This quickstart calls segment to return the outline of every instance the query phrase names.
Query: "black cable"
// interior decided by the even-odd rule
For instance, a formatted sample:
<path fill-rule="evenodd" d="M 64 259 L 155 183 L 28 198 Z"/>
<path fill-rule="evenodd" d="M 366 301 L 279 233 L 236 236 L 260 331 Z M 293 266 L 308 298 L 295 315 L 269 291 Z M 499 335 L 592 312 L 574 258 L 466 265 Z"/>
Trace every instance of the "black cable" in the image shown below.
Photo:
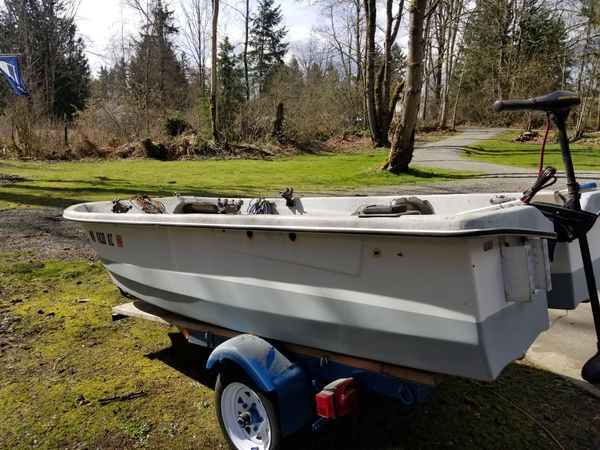
<path fill-rule="evenodd" d="M 557 181 L 555 174 L 556 174 L 556 169 L 552 167 L 546 167 L 543 172 L 539 175 L 534 184 L 534 185 L 523 193 L 523 197 L 521 197 L 521 201 L 527 205 L 531 200 L 539 191 L 552 185 Z"/>
<path fill-rule="evenodd" d="M 115 213 L 126 213 L 130 210 L 132 209 L 133 205 L 127 205 L 123 203 L 120 199 L 114 199 L 112 202 L 113 207 L 112 208 L 112 212 Z"/>

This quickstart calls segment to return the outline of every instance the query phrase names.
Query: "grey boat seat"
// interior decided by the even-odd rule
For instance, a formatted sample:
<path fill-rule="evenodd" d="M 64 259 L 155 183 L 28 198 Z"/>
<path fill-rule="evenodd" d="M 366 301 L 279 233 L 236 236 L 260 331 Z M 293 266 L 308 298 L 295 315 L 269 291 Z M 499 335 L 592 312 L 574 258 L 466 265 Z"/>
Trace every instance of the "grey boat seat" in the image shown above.
<path fill-rule="evenodd" d="M 241 203 L 230 202 L 226 200 L 217 199 L 213 200 L 199 200 L 189 201 L 181 200 L 173 209 L 173 214 L 239 214 Z"/>
<path fill-rule="evenodd" d="M 434 209 L 428 200 L 422 200 L 417 197 L 403 198 L 394 199 L 390 204 L 385 205 L 369 204 L 360 206 L 352 215 L 357 215 L 360 217 L 395 217 L 405 215 L 429 215 L 434 214 Z"/>

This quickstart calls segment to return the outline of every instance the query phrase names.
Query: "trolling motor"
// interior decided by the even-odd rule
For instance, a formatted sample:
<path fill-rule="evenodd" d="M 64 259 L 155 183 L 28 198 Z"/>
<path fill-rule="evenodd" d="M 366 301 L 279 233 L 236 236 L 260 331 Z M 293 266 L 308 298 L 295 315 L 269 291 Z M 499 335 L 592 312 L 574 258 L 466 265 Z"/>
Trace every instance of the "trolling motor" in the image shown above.
<path fill-rule="evenodd" d="M 592 384 L 600 384 L 600 306 L 589 246 L 586 233 L 594 226 L 597 215 L 586 211 L 582 211 L 580 201 L 580 187 L 576 180 L 565 126 L 565 122 L 571 109 L 580 104 L 580 98 L 572 92 L 564 91 L 555 91 L 549 94 L 525 100 L 516 100 L 496 101 L 492 107 L 495 112 L 524 110 L 545 112 L 548 118 L 556 128 L 567 180 L 567 200 L 563 207 L 555 205 L 534 202 L 529 204 L 537 208 L 549 219 L 554 223 L 558 242 L 572 242 L 575 238 L 579 240 L 580 248 L 584 270 L 593 316 L 597 340 L 597 353 L 586 362 L 582 369 L 582 378 Z"/>

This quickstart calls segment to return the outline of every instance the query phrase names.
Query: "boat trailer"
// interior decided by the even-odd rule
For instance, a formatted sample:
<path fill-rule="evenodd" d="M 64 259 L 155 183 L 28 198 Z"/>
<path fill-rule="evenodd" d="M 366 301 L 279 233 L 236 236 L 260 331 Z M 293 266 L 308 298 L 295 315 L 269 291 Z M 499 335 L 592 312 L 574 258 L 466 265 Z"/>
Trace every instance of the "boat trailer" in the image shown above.
<path fill-rule="evenodd" d="M 245 334 L 183 317 L 139 300 L 112 307 L 112 317 L 114 321 L 130 317 L 143 319 L 178 328 L 188 342 L 211 350 L 205 368 L 217 374 L 215 389 L 216 411 L 221 429 L 230 446 L 239 449 L 277 449 L 281 440 L 310 424 L 313 431 L 318 431 L 334 419 L 348 415 L 358 407 L 358 391 L 364 391 L 395 398 L 407 407 L 421 403 L 437 384 L 449 376 L 330 352 L 289 343 L 272 341 L 250 334 Z"/>

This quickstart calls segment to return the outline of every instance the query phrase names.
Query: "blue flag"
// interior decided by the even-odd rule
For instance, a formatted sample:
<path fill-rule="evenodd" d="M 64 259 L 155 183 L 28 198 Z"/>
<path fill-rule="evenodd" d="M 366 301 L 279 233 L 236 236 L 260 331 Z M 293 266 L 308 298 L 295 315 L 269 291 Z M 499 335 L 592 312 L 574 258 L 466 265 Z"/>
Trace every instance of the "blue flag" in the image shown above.
<path fill-rule="evenodd" d="M 5 78 L 16 95 L 30 95 L 27 90 L 20 71 L 18 57 L 14 56 L 0 55 L 0 72 Z"/>

